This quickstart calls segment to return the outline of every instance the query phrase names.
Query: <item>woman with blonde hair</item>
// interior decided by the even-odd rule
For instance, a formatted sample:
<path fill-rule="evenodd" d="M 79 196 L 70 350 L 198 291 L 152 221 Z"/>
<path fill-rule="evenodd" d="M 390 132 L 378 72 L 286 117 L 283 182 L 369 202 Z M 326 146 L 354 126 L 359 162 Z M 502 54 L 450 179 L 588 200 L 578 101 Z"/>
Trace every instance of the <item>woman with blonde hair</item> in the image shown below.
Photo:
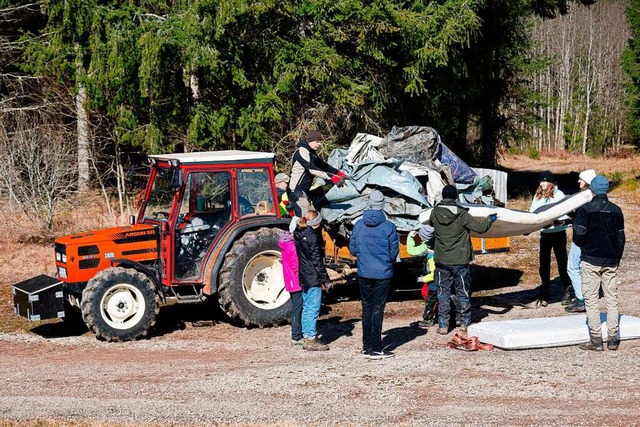
<path fill-rule="evenodd" d="M 553 250 L 556 259 L 558 270 L 564 289 L 564 298 L 570 298 L 570 293 L 572 289 L 571 281 L 567 272 L 567 236 L 566 232 L 567 226 L 563 221 L 569 217 L 565 216 L 560 218 L 552 225 L 540 231 L 539 260 L 539 273 L 541 280 L 541 284 L 539 288 L 539 305 L 546 306 L 549 300 L 550 296 L 551 251 Z M 564 193 L 558 188 L 554 175 L 549 171 L 545 171 L 539 174 L 539 185 L 534 196 L 529 212 L 536 212 L 546 205 L 557 203 L 565 197 Z"/>

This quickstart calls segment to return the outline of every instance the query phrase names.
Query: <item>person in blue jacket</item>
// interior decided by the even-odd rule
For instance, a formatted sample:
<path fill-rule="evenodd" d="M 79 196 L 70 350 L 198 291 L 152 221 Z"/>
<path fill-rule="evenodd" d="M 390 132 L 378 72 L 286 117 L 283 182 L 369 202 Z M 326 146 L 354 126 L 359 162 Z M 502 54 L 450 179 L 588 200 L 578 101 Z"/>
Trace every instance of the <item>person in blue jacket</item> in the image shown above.
<path fill-rule="evenodd" d="M 394 264 L 399 254 L 399 239 L 395 225 L 388 220 L 383 211 L 385 204 L 385 197 L 378 189 L 370 192 L 369 203 L 369 209 L 364 211 L 362 217 L 355 225 L 349 243 L 349 249 L 352 255 L 357 256 L 357 271 L 361 295 L 362 311 L 363 345 L 362 353 L 369 359 L 376 360 L 392 357 L 393 353 L 386 351 L 382 348 L 382 340 L 381 336 L 384 312 L 390 284 L 393 274 Z"/>

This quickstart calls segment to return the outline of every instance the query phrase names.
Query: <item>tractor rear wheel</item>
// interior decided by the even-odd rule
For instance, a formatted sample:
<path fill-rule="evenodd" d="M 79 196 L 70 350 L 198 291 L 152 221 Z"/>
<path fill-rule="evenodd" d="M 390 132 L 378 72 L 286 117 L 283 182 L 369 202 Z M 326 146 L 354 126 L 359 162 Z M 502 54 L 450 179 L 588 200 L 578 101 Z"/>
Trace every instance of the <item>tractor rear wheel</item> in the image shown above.
<path fill-rule="evenodd" d="M 284 287 L 281 253 L 277 243 L 281 230 L 269 228 L 262 228 L 255 231 L 248 232 L 235 242 L 226 256 L 220 271 L 218 292 L 220 305 L 225 313 L 234 321 L 245 326 L 255 326 L 259 327 L 277 326 L 290 320 L 291 304 L 289 294 Z"/>
<path fill-rule="evenodd" d="M 137 339 L 148 334 L 149 330 L 154 326 L 159 309 L 159 298 L 151 281 L 146 275 L 134 269 L 127 269 L 120 267 L 110 267 L 100 272 L 92 279 L 88 283 L 82 293 L 81 307 L 85 322 L 91 331 L 95 333 L 98 339 L 109 341 L 125 341 Z"/>

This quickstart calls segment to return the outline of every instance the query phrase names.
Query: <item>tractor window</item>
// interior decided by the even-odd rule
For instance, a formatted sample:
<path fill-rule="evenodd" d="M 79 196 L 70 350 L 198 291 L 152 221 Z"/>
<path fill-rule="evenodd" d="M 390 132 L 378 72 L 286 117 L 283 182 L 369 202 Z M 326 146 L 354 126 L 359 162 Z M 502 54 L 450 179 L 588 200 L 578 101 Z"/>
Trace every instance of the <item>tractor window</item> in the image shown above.
<path fill-rule="evenodd" d="M 269 178 L 268 169 L 260 168 L 254 169 L 243 169 L 239 170 L 237 175 L 238 191 L 239 200 L 238 201 L 240 216 L 252 214 L 275 214 L 272 192 L 271 181 Z"/>
<path fill-rule="evenodd" d="M 172 186 L 174 169 L 158 168 L 156 172 L 151 191 L 147 203 L 145 211 L 145 217 L 151 217 L 157 219 L 168 219 L 174 195 L 174 192 Z"/>
<path fill-rule="evenodd" d="M 190 279 L 199 277 L 206 253 L 220 230 L 231 220 L 230 174 L 226 172 L 215 172 L 209 173 L 199 172 L 188 175 L 182 200 L 180 206 L 180 211 L 176 228 L 176 244 L 175 275 L 177 279 Z"/>

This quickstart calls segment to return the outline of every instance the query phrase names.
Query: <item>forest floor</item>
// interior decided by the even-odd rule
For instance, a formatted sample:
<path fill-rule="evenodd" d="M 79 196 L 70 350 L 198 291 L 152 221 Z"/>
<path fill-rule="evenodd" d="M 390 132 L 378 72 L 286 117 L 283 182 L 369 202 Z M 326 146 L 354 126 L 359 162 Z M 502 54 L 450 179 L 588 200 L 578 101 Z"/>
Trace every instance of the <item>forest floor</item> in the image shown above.
<path fill-rule="evenodd" d="M 637 362 L 640 355 L 640 340 L 623 341 L 618 352 L 583 352 L 577 346 L 511 351 L 462 352 L 445 347 L 450 336 L 436 335 L 435 328 L 421 329 L 416 326 L 424 308 L 418 292 L 393 292 L 385 312 L 383 341 L 397 356 L 383 361 L 368 361 L 361 354 L 360 304 L 356 288 L 338 288 L 336 297 L 324 304 L 318 330 L 331 348 L 328 352 L 306 352 L 289 347 L 290 328 L 245 329 L 233 326 L 207 306 L 168 306 L 162 308 L 157 326 L 148 339 L 118 344 L 101 342 L 83 329 L 71 329 L 60 321 L 30 323 L 13 314 L 11 285 L 37 274 L 53 274 L 52 244 L 17 243 L 17 230 L 5 221 L 0 230 L 0 426 L 64 426 L 267 425 L 288 426 L 311 425 L 455 425 L 619 426 L 640 425 L 640 373 Z M 609 197 L 622 207 L 626 219 L 627 247 L 620 269 L 620 313 L 640 317 L 640 280 L 635 263 L 639 256 L 640 194 L 638 187 L 640 156 L 606 160 L 575 157 L 543 156 L 539 161 L 511 155 L 502 162 L 509 174 L 510 207 L 526 209 L 539 172 L 548 168 L 559 176 L 560 186 L 576 187 L 577 172 L 592 167 L 620 181 Z M 530 300 L 538 283 L 537 262 L 538 233 L 512 238 L 508 252 L 477 255 L 473 265 L 473 322 L 568 315 L 560 304 L 561 293 L 557 281 L 554 297 L 547 307 L 531 310 L 504 303 Z"/>

